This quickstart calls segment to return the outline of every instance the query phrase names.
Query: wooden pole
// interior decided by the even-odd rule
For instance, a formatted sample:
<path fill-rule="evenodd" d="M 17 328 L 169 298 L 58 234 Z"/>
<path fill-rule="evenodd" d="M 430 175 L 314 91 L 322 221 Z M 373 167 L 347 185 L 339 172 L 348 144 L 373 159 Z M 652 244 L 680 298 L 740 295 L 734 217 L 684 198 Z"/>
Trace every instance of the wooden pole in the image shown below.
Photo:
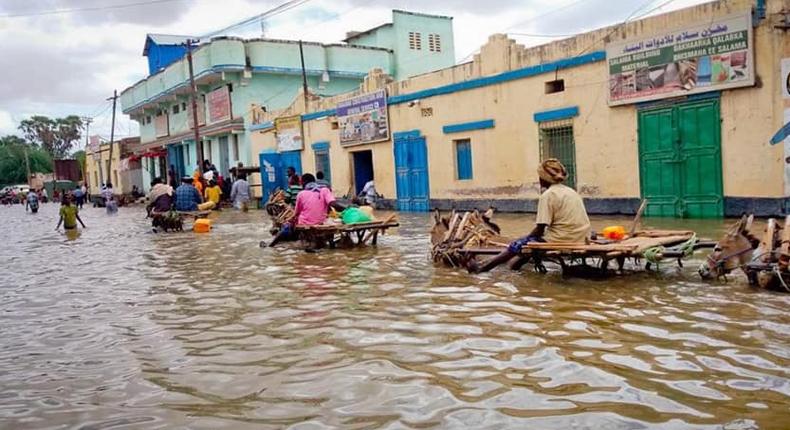
<path fill-rule="evenodd" d="M 193 40 L 188 39 L 186 43 L 187 49 L 187 55 L 190 84 L 190 93 L 191 97 L 192 115 L 194 130 L 194 139 L 196 147 L 198 166 L 198 170 L 202 175 L 203 171 L 204 157 L 202 145 L 200 137 L 197 108 L 197 87 L 194 78 L 193 61 L 192 52 Z"/>

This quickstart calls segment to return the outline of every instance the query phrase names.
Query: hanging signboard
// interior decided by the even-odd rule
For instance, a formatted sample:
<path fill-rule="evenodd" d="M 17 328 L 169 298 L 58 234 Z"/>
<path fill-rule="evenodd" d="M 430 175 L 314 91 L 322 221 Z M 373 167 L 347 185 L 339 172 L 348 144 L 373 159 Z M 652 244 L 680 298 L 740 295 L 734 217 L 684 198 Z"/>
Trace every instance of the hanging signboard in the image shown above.
<path fill-rule="evenodd" d="M 618 105 L 754 85 L 755 77 L 751 16 L 748 12 L 665 33 L 649 38 L 608 44 L 606 48 L 609 82 L 609 105 Z"/>
<path fill-rule="evenodd" d="M 277 146 L 279 152 L 296 151 L 303 149 L 303 142 L 301 130 L 301 115 L 296 115 L 294 116 L 277 118 L 274 122 L 275 126 Z"/>
<path fill-rule="evenodd" d="M 386 90 L 380 90 L 375 92 L 367 94 L 338 103 L 336 110 L 340 135 L 340 145 L 347 146 L 377 142 L 389 139 L 389 128 Z"/>
<path fill-rule="evenodd" d="M 206 123 L 206 112 L 204 100 L 205 100 L 205 96 L 201 96 L 196 100 L 197 110 L 198 124 L 203 127 Z M 194 125 L 191 102 L 188 102 L 187 117 L 188 124 L 190 129 L 194 129 Z"/>
<path fill-rule="evenodd" d="M 231 119 L 231 105 L 230 94 L 228 86 L 226 85 L 208 93 L 206 97 L 208 108 L 209 124 Z"/>
<path fill-rule="evenodd" d="M 101 141 L 99 135 L 94 135 L 89 137 L 89 141 L 87 147 L 88 152 L 91 152 L 94 160 L 96 161 L 100 160 L 101 155 L 100 151 L 100 147 Z"/>

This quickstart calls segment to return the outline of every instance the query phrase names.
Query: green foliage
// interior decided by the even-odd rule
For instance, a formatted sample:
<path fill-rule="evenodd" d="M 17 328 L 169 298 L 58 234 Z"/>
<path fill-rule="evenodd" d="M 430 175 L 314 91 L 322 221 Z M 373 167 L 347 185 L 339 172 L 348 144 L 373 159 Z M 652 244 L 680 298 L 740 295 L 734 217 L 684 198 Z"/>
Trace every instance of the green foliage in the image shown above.
<path fill-rule="evenodd" d="M 81 139 L 81 135 L 84 125 L 80 117 L 73 115 L 65 117 L 52 119 L 46 116 L 34 116 L 21 122 L 19 128 L 22 132 L 26 140 L 32 144 L 40 147 L 51 155 L 54 159 L 61 159 L 66 157 L 76 142 Z"/>
<path fill-rule="evenodd" d="M 27 144 L 24 140 L 14 136 L 5 136 L 0 139 L 0 185 L 26 184 L 28 182 L 27 177 L 25 154 L 26 148 L 31 172 L 50 173 L 53 171 L 53 160 L 49 153 L 43 150 Z"/>

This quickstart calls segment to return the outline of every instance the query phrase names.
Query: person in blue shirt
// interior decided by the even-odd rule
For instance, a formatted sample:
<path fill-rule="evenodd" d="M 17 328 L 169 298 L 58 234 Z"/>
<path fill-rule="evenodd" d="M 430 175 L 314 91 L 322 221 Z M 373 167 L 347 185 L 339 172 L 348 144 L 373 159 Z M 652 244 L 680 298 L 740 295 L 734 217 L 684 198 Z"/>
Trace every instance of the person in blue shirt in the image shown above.
<path fill-rule="evenodd" d="M 214 202 L 209 201 L 204 203 L 202 197 L 196 188 L 192 185 L 193 181 L 192 177 L 186 176 L 182 178 L 182 183 L 175 191 L 175 210 L 181 212 L 204 211 L 212 209 L 214 206 Z"/>

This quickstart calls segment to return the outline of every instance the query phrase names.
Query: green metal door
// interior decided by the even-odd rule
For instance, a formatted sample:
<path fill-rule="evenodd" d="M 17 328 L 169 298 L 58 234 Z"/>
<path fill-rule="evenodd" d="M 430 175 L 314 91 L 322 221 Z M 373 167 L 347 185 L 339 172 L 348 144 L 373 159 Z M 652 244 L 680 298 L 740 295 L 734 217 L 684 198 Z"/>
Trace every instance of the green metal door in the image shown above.
<path fill-rule="evenodd" d="M 642 197 L 649 200 L 646 216 L 690 217 L 698 218 L 723 216 L 723 201 L 721 163 L 719 99 L 713 99 L 639 111 L 640 178 Z"/>

